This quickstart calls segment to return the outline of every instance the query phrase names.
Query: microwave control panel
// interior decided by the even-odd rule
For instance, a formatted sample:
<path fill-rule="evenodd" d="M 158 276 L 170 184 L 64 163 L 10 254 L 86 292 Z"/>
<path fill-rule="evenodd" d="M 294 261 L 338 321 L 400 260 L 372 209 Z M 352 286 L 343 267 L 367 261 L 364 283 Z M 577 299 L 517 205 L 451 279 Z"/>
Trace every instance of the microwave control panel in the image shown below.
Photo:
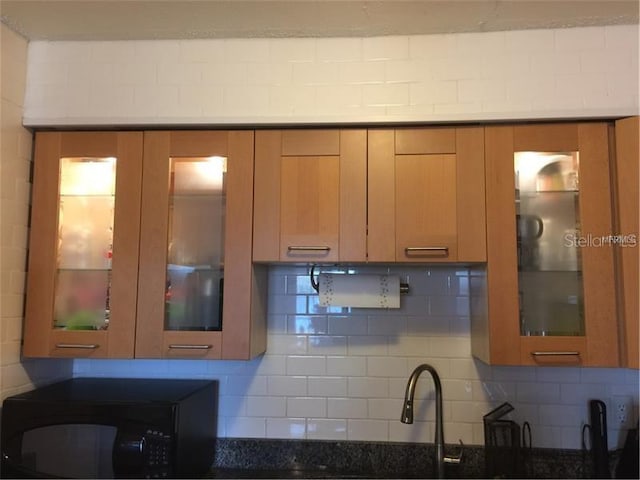
<path fill-rule="evenodd" d="M 165 433 L 161 431 L 148 429 L 144 435 L 144 450 L 145 478 L 165 478 L 170 477 L 170 473 L 171 467 L 170 463 L 172 446 L 171 435 Z"/>

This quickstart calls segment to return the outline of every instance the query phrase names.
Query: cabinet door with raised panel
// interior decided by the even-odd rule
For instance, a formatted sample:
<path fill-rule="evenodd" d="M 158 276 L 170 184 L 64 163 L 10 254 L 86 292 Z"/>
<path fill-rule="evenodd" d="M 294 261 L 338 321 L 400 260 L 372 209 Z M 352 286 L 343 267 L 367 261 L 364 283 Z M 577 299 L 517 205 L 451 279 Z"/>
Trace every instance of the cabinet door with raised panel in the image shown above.
<path fill-rule="evenodd" d="M 355 129 L 311 130 L 268 130 L 256 132 L 255 207 L 253 260 L 258 262 L 366 261 L 366 131 Z"/>
<path fill-rule="evenodd" d="M 611 140 L 611 126 L 605 123 L 567 123 L 486 127 L 487 189 L 487 319 L 482 326 L 484 342 L 472 341 L 474 354 L 486 361 L 496 364 L 619 366 L 612 234 L 609 145 Z M 472 332 L 476 329 L 472 311 Z"/>
<path fill-rule="evenodd" d="M 133 358 L 134 350 L 140 208 L 140 189 L 142 173 L 142 132 L 40 132 L 35 137 L 32 207 L 23 354 L 28 357 Z"/>
<path fill-rule="evenodd" d="M 251 265 L 252 222 L 253 132 L 204 131 L 200 132 L 174 131 L 145 132 L 139 279 L 138 284 L 138 319 L 136 329 L 136 358 L 223 358 L 248 359 L 265 350 L 263 300 L 259 297 L 257 284 L 265 281 L 266 270 Z"/>
<path fill-rule="evenodd" d="M 619 285 L 620 317 L 623 323 L 624 341 L 624 366 L 639 369 L 639 353 L 638 349 L 639 337 L 639 286 L 638 282 L 639 274 L 639 256 L 638 252 L 639 218 L 638 206 L 639 190 L 639 165 L 640 145 L 639 136 L 640 126 L 638 117 L 633 117 L 616 121 L 615 129 L 616 143 L 615 193 L 617 219 L 616 232 L 614 244 L 617 250 L 617 261 Z"/>
<path fill-rule="evenodd" d="M 481 128 L 467 127 L 463 128 L 407 128 L 392 130 L 369 130 L 368 199 L 368 246 L 369 262 L 483 262 L 486 258 L 485 229 L 483 132 Z"/>

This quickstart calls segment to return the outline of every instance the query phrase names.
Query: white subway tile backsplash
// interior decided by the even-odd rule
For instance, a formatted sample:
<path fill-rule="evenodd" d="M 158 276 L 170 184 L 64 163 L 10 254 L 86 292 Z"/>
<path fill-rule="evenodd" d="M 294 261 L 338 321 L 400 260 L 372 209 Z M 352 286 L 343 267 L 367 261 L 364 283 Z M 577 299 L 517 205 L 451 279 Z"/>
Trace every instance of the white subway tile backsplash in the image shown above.
<path fill-rule="evenodd" d="M 310 336 L 309 339 L 308 350 L 310 355 L 347 355 L 347 337 L 341 336 Z"/>
<path fill-rule="evenodd" d="M 328 333 L 332 335 L 367 335 L 367 316 L 334 316 L 330 315 L 328 318 Z"/>
<path fill-rule="evenodd" d="M 307 394 L 307 377 L 303 376 L 268 376 L 266 383 L 266 391 L 269 395 L 286 396 L 286 397 L 293 396 L 303 396 Z"/>
<path fill-rule="evenodd" d="M 312 418 L 307 420 L 307 438 L 317 440 L 346 440 L 347 434 L 347 421 L 339 419 L 316 419 Z"/>
<path fill-rule="evenodd" d="M 261 375 L 285 375 L 287 372 L 287 357 L 283 355 L 273 355 L 268 352 L 258 359 L 253 361 L 257 363 L 257 367 L 254 374 Z M 220 368 L 225 368 L 224 363 Z"/>
<path fill-rule="evenodd" d="M 339 376 L 363 376 L 367 375 L 367 365 L 368 359 L 364 356 L 359 357 L 339 356 L 330 356 L 326 358 L 326 372 L 328 375 Z"/>
<path fill-rule="evenodd" d="M 246 408 L 247 416 L 252 417 L 286 417 L 286 408 L 287 398 L 279 396 L 259 396 L 253 397 L 249 396 L 247 399 L 247 406 Z"/>
<path fill-rule="evenodd" d="M 322 315 L 291 315 L 287 317 L 287 332 L 290 334 L 301 334 L 322 335 L 327 334 L 328 327 L 328 321 L 326 316 Z"/>
<path fill-rule="evenodd" d="M 369 356 L 366 360 L 366 375 L 372 377 L 405 377 L 407 374 L 407 359 L 402 357 L 391 357 Z"/>
<path fill-rule="evenodd" d="M 228 417 L 226 420 L 226 433 L 229 437 L 246 438 L 266 438 L 266 419 L 253 417 L 254 418 L 240 417 Z"/>
<path fill-rule="evenodd" d="M 580 372 L 578 369 L 567 367 L 538 367 L 536 370 L 536 379 L 540 382 L 556 382 L 562 384 L 580 383 Z"/>
<path fill-rule="evenodd" d="M 307 340 L 309 338 L 305 335 L 280 335 L 270 334 L 268 337 L 268 352 L 271 354 L 303 354 L 307 352 Z"/>
<path fill-rule="evenodd" d="M 558 405 L 548 404 L 539 406 L 539 425 L 562 426 L 578 426 L 589 422 L 588 408 L 587 404 L 579 407 L 574 405 Z"/>
<path fill-rule="evenodd" d="M 238 396 L 241 397 L 246 396 L 267 395 L 267 376 L 238 376 L 234 375 L 228 377 L 225 388 L 225 394 Z"/>
<path fill-rule="evenodd" d="M 341 377 L 323 376 L 319 377 L 311 376 L 308 379 L 308 393 L 310 396 L 329 397 L 339 397 L 347 395 L 347 377 Z M 328 370 L 331 363 L 328 357 L 327 362 Z"/>
<path fill-rule="evenodd" d="M 246 416 L 247 410 L 247 397 L 222 394 L 219 399 L 218 414 L 223 417 L 242 417 Z"/>
<path fill-rule="evenodd" d="M 368 334 L 374 336 L 380 335 L 395 336 L 403 336 L 407 334 L 407 319 L 403 317 L 390 317 L 387 315 L 381 315 L 377 316 L 368 316 Z"/>
<path fill-rule="evenodd" d="M 449 317 L 431 315 L 427 317 L 423 315 L 407 316 L 407 332 L 409 335 L 430 336 L 448 336 L 451 332 L 451 323 L 453 319 Z M 468 333 L 468 329 L 465 331 Z"/>
<path fill-rule="evenodd" d="M 347 390 L 349 397 L 354 398 L 362 397 L 363 398 L 387 398 L 389 395 L 389 379 L 385 378 L 372 377 L 352 377 L 348 379 L 348 386 Z"/>
<path fill-rule="evenodd" d="M 351 419 L 354 418 L 369 418 L 366 399 L 358 398 L 327 398 L 327 414 L 329 418 Z"/>
<path fill-rule="evenodd" d="M 434 439 L 434 426 L 433 422 L 414 421 L 414 424 L 404 424 L 399 421 L 395 422 L 389 422 L 389 441 L 396 442 L 427 443 L 432 443 Z"/>
<path fill-rule="evenodd" d="M 388 352 L 387 337 L 378 335 L 376 336 L 373 335 L 369 336 L 351 336 L 347 337 L 347 348 L 349 356 L 359 356 L 382 355 L 386 355 Z"/>
<path fill-rule="evenodd" d="M 379 420 L 362 420 L 354 419 L 347 421 L 347 436 L 348 440 L 359 441 L 369 441 L 373 438 L 381 439 L 388 440 L 389 425 L 387 421 Z"/>
<path fill-rule="evenodd" d="M 306 422 L 304 418 L 266 418 L 266 438 L 291 439 L 301 439 L 306 437 Z"/>
<path fill-rule="evenodd" d="M 368 400 L 368 418 L 392 420 L 398 420 L 402 411 L 403 401 L 402 399 L 386 398 L 376 398 Z"/>
<path fill-rule="evenodd" d="M 427 351 L 429 356 L 438 357 L 455 358 L 466 357 L 470 356 L 471 351 L 470 340 L 468 337 L 463 338 L 457 337 L 435 337 L 431 339 L 430 337 Z"/>
<path fill-rule="evenodd" d="M 425 356 L 431 354 L 429 347 L 429 339 L 424 337 L 414 336 L 402 336 L 400 337 L 389 337 L 388 348 L 388 354 L 391 356 Z"/>
<path fill-rule="evenodd" d="M 322 418 L 327 416 L 327 405 L 328 399 L 316 397 L 288 397 L 286 401 L 286 407 L 287 417 L 303 417 Z"/>
<path fill-rule="evenodd" d="M 323 356 L 299 356 L 291 355 L 286 357 L 286 371 L 287 375 L 323 375 L 329 373 L 327 367 L 327 359 Z"/>
<path fill-rule="evenodd" d="M 466 444 L 472 444 L 474 436 L 473 433 L 473 423 L 457 423 L 445 422 L 443 429 L 445 433 L 445 441 L 449 443 L 457 443 L 459 439 Z"/>
<path fill-rule="evenodd" d="M 538 383 L 517 383 L 516 387 L 517 391 L 517 399 L 519 402 L 540 403 L 554 403 L 560 401 L 560 385 L 553 383 L 547 384 L 542 386 Z"/>

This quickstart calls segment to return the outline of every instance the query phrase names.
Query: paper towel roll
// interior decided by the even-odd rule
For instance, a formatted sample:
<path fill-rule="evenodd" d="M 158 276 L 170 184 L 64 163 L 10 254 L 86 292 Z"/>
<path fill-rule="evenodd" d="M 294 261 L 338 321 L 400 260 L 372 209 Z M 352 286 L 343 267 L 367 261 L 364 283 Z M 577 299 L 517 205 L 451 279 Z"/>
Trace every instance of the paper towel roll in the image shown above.
<path fill-rule="evenodd" d="M 379 275 L 337 274 L 321 273 L 319 277 L 319 306 L 333 306 L 375 308 L 400 308 L 400 281 L 398 276 Z"/>

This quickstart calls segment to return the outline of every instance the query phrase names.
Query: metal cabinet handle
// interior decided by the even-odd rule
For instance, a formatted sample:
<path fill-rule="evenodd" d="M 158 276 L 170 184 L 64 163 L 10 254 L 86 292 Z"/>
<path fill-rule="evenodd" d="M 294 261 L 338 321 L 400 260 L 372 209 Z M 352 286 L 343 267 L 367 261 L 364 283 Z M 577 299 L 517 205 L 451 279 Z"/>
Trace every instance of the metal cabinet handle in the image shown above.
<path fill-rule="evenodd" d="M 331 250 L 332 249 L 328 246 L 288 246 L 288 251 L 323 251 L 327 252 Z"/>
<path fill-rule="evenodd" d="M 209 344 L 170 344 L 168 349 L 185 350 L 208 350 L 212 348 L 213 348 L 213 346 Z"/>
<path fill-rule="evenodd" d="M 442 256 L 449 256 L 449 248 L 444 246 L 436 246 L 432 247 L 405 247 L 405 254 L 420 253 L 433 254 L 438 253 Z"/>
<path fill-rule="evenodd" d="M 578 351 L 532 351 L 534 352 L 530 352 L 532 356 L 536 357 L 539 356 L 580 356 L 580 352 Z"/>
<path fill-rule="evenodd" d="M 68 349 L 91 349 L 91 350 L 99 348 L 99 344 L 82 344 L 62 343 L 57 343 L 55 348 Z"/>

